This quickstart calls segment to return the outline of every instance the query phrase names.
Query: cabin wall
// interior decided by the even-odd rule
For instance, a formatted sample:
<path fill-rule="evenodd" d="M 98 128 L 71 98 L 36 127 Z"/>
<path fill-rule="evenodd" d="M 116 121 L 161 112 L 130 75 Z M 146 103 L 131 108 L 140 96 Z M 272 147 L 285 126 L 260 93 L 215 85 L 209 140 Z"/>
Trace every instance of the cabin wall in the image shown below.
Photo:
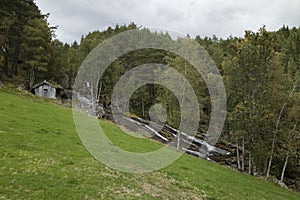
<path fill-rule="evenodd" d="M 35 95 L 40 97 L 49 98 L 55 99 L 56 97 L 56 89 L 48 85 L 43 85 L 39 86 L 39 87 L 35 89 Z"/>

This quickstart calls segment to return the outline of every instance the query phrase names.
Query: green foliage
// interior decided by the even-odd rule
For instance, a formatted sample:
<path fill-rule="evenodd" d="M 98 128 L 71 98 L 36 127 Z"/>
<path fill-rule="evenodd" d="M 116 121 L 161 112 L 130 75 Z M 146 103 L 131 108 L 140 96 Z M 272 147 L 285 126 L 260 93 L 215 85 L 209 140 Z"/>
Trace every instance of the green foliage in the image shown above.
<path fill-rule="evenodd" d="M 246 149 L 252 154 L 255 171 L 261 174 L 266 174 L 267 168 L 267 163 L 274 151 L 276 152 L 281 148 L 280 141 L 284 141 L 283 130 L 287 125 L 285 127 L 280 124 L 281 134 L 277 135 L 276 123 L 284 123 L 279 115 L 281 107 L 288 102 L 290 87 L 296 79 L 295 74 L 299 71 L 294 63 L 293 59 L 287 57 L 294 56 L 298 57 L 299 53 L 294 49 L 295 54 L 288 55 L 287 52 L 291 50 L 293 45 L 286 47 L 286 43 L 288 44 L 296 42 L 297 40 L 290 41 L 291 36 L 289 30 L 281 30 L 276 33 L 266 31 L 264 26 L 257 32 L 246 31 L 245 38 L 236 40 L 231 44 L 234 51 L 228 53 L 223 63 L 224 73 L 224 78 L 229 99 L 228 108 L 228 118 L 227 122 L 230 127 L 230 131 L 234 133 L 239 138 L 246 138 Z M 281 163 L 275 163 L 273 168 L 280 167 Z M 273 146 L 270 144 L 276 140 Z M 281 138 L 277 139 L 276 136 Z"/>
<path fill-rule="evenodd" d="M 39 72 L 42 73 L 47 71 L 48 64 L 50 59 L 50 51 L 49 51 L 51 39 L 51 31 L 46 21 L 42 19 L 36 18 L 35 19 L 29 20 L 28 24 L 23 27 L 22 42 L 20 48 L 20 57 L 24 62 L 25 67 L 26 65 L 27 71 L 27 79 L 29 83 L 29 86 L 31 89 L 35 81 L 36 75 L 39 75 Z"/>
<path fill-rule="evenodd" d="M 2 54 L 4 58 L 4 72 L 6 76 L 14 76 L 18 75 L 20 64 L 25 61 L 20 57 L 21 51 L 21 45 L 25 42 L 23 36 L 24 34 L 33 33 L 37 36 L 42 36 L 36 34 L 41 34 L 41 32 L 37 33 L 37 30 L 33 30 L 35 25 L 38 25 L 37 29 L 40 28 L 45 31 L 45 26 L 41 28 L 43 25 L 39 22 L 36 21 L 44 19 L 48 16 L 42 15 L 33 0 L 16 0 L 18 1 L 3 0 L 0 4 L 0 14 L 1 18 L 0 29 L 0 47 Z M 39 50 L 39 45 L 35 47 Z M 43 33 L 47 35 L 47 32 Z M 46 24 L 46 25 L 48 29 L 48 25 Z M 2 18 L 4 19 L 2 22 Z"/>

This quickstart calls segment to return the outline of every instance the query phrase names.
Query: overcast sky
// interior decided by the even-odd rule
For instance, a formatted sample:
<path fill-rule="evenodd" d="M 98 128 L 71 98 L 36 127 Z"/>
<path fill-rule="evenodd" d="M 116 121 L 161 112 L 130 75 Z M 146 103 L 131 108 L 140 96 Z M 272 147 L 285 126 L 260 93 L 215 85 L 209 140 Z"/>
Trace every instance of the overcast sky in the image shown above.
<path fill-rule="evenodd" d="M 146 27 L 170 29 L 181 33 L 185 35 L 188 34 L 193 37 L 197 35 L 204 36 L 210 36 L 214 35 L 225 38 L 230 35 L 237 36 L 243 36 L 245 30 L 253 30 L 257 31 L 262 25 L 266 25 L 268 30 L 277 30 L 284 24 L 290 26 L 300 27 L 300 0 L 36 0 L 36 2 L 43 13 L 50 13 L 49 21 L 51 25 L 58 25 L 59 27 L 56 32 L 58 39 L 70 43 L 75 40 L 79 41 L 82 35 L 86 35 L 89 31 L 98 30 L 103 30 L 109 26 L 121 25 L 133 22 L 140 26 Z"/>

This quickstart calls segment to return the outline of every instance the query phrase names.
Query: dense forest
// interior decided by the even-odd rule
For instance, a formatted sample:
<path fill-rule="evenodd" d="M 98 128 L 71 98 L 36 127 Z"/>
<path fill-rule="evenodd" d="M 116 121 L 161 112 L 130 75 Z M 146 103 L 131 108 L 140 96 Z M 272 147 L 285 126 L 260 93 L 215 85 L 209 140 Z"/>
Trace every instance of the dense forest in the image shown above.
<path fill-rule="evenodd" d="M 222 135 L 222 139 L 235 144 L 242 149 L 241 155 L 237 155 L 237 168 L 243 171 L 264 176 L 275 176 L 283 181 L 287 178 L 296 179 L 295 174 L 299 174 L 300 160 L 300 28 L 284 26 L 276 31 L 268 31 L 264 25 L 257 31 L 246 30 L 244 37 L 237 37 L 231 36 L 225 39 L 214 37 L 203 37 L 197 36 L 193 39 L 207 50 L 221 72 L 226 88 L 227 98 L 227 118 Z M 29 90 L 39 81 L 47 80 L 60 85 L 67 89 L 71 89 L 78 70 L 85 57 L 99 44 L 109 37 L 124 31 L 139 28 L 135 23 L 120 26 L 110 27 L 102 31 L 94 31 L 82 36 L 81 40 L 68 44 L 55 39 L 55 27 L 50 26 L 47 20 L 49 14 L 42 14 L 33 0 L 1 0 L 0 5 L 0 82 L 5 83 L 13 83 L 22 84 Z M 206 86 L 200 75 L 183 59 L 167 52 L 150 49 L 131 52 L 121 57 L 110 66 L 100 81 L 101 90 L 97 97 L 99 102 L 109 104 L 112 91 L 114 86 L 120 77 L 127 71 L 142 64 L 151 63 L 162 63 L 174 68 L 186 77 L 195 91 L 198 98 L 201 118 L 199 131 L 205 132 L 209 123 L 210 113 L 210 100 Z M 149 84 L 138 89 L 131 98 L 130 104 L 132 113 L 143 118 L 149 118 L 148 111 L 151 105 L 160 102 L 167 107 L 168 123 L 176 128 L 180 120 L 180 111 L 177 100 L 170 91 L 159 85 Z"/>

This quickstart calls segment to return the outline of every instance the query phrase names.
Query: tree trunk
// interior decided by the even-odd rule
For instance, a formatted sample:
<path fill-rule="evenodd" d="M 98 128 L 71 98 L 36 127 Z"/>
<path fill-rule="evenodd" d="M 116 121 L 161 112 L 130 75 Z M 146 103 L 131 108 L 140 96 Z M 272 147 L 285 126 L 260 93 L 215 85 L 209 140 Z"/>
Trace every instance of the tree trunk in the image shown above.
<path fill-rule="evenodd" d="M 249 161 L 249 167 L 248 172 L 250 176 L 251 174 L 252 166 L 252 162 L 251 153 L 249 153 L 249 159 L 248 157 Z"/>
<path fill-rule="evenodd" d="M 144 94 L 142 94 L 142 114 L 143 118 L 145 118 L 145 114 L 144 101 Z"/>
<path fill-rule="evenodd" d="M 241 169 L 240 160 L 239 148 L 239 144 L 238 137 L 236 139 L 237 153 L 236 152 L 237 160 L 237 164 L 239 171 Z"/>
<path fill-rule="evenodd" d="M 180 147 L 180 135 L 181 135 L 180 131 L 178 131 L 177 138 L 177 149 L 181 148 Z"/>
<path fill-rule="evenodd" d="M 270 174 L 270 173 L 272 162 L 274 151 L 276 138 L 279 125 L 282 114 L 284 109 L 287 104 L 287 100 L 283 105 L 281 109 L 280 113 L 278 117 L 275 129 L 273 136 L 272 143 L 271 152 L 270 156 L 269 161 L 267 172 L 267 174 L 265 175 L 269 176 Z M 296 81 L 293 88 L 288 97 L 288 99 L 291 97 L 297 86 L 297 81 Z"/>
<path fill-rule="evenodd" d="M 184 79 L 182 85 L 183 89 L 182 87 L 182 94 L 180 104 L 180 106 L 184 104 L 184 99 L 186 87 L 186 79 Z M 178 136 L 177 149 L 179 149 L 180 145 L 180 134 L 181 134 L 179 130 L 178 132 Z M 187 72 L 187 68 L 186 64 L 187 64 L 185 60 L 184 76 L 185 75 L 186 77 Z"/>
<path fill-rule="evenodd" d="M 268 165 L 266 176 L 269 176 L 270 174 L 270 173 L 272 162 L 274 151 L 276 136 L 275 132 L 273 138 L 272 143 L 271 152 Z"/>
<path fill-rule="evenodd" d="M 257 167 L 255 162 L 254 161 L 253 155 L 251 158 L 251 168 L 252 174 L 255 174 L 253 175 L 257 174 Z"/>
<path fill-rule="evenodd" d="M 245 168 L 245 140 L 243 135 L 242 140 L 242 164 L 241 168 L 244 172 Z"/>
<path fill-rule="evenodd" d="M 276 139 L 277 133 L 278 128 L 281 117 L 282 114 L 285 107 L 287 103 L 288 102 L 285 102 L 281 109 L 279 116 L 277 120 L 276 126 L 275 129 L 273 136 L 271 150 L 269 161 L 268 165 L 267 172 L 266 176 L 269 176 L 270 174 L 270 173 L 272 162 L 274 151 Z"/>
<path fill-rule="evenodd" d="M 263 174 L 266 175 L 268 166 L 268 159 L 266 159 L 264 163 L 264 165 Z"/>
<path fill-rule="evenodd" d="M 74 72 L 72 70 L 71 72 L 67 72 L 68 84 L 68 89 L 72 89 L 73 80 L 75 76 Z"/>
<path fill-rule="evenodd" d="M 291 143 L 293 139 L 293 134 L 295 131 L 297 126 L 298 120 L 297 121 L 294 125 L 293 129 L 290 136 L 289 141 L 287 152 L 284 164 L 281 175 L 281 182 L 283 182 L 284 176 L 288 162 L 289 156 L 289 154 L 291 150 Z"/>
<path fill-rule="evenodd" d="M 286 156 L 284 165 L 282 170 L 281 177 L 280 181 L 283 182 L 285 171 L 288 163 L 289 155 L 287 154 Z"/>
<path fill-rule="evenodd" d="M 18 66 L 18 62 L 19 52 L 18 48 L 17 46 L 13 54 L 11 66 L 11 75 L 12 77 L 16 75 L 17 75 L 17 70 L 18 72 L 17 68 Z"/>
<path fill-rule="evenodd" d="M 18 74 L 18 60 L 16 64 L 15 63 L 14 72 L 14 76 L 17 76 Z"/>
<path fill-rule="evenodd" d="M 93 82 L 91 80 L 90 85 L 91 99 L 92 107 L 93 111 L 95 111 L 95 107 L 94 96 L 93 86 Z"/>
<path fill-rule="evenodd" d="M 99 80 L 98 87 L 97 98 L 96 96 L 98 103 L 100 102 L 102 87 L 102 80 Z"/>
<path fill-rule="evenodd" d="M 8 75 L 8 55 L 6 52 L 4 55 L 4 72 L 7 77 Z"/>
<path fill-rule="evenodd" d="M 28 78 L 29 89 L 31 90 L 33 86 L 35 79 L 35 73 L 34 68 L 30 67 L 28 67 L 28 73 L 27 71 L 28 76 L 27 80 Z"/>

